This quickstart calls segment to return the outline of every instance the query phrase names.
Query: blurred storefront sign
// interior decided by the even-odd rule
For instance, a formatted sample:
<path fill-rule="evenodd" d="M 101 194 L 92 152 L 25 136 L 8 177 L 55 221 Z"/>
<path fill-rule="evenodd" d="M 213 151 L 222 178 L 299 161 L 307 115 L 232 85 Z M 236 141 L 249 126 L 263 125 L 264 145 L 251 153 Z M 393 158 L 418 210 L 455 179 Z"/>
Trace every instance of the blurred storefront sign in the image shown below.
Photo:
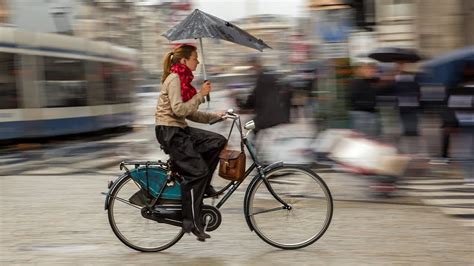
<path fill-rule="evenodd" d="M 338 58 L 345 58 L 349 57 L 348 44 L 345 42 L 341 42 L 339 43 L 324 43 L 320 45 L 320 53 L 321 57 L 325 59 Z"/>
<path fill-rule="evenodd" d="M 325 58 L 343 58 L 348 56 L 348 48 L 347 44 L 352 26 L 352 9 L 343 0 L 311 0 L 308 6 L 314 19 L 312 21 L 313 26 L 312 27 L 313 39 L 319 41 L 320 45 L 320 54 Z"/>
<path fill-rule="evenodd" d="M 318 82 L 318 89 L 328 92 L 324 99 L 320 97 L 320 110 L 318 113 L 321 123 L 318 127 L 321 129 L 335 127 L 347 127 L 348 119 L 345 101 L 345 89 L 348 76 L 349 63 L 348 56 L 349 58 L 348 42 L 353 22 L 352 10 L 345 0 L 312 0 L 309 4 L 309 9 L 313 18 L 312 25 L 313 40 L 318 41 L 317 55 L 321 59 L 325 59 L 327 68 L 324 75 L 322 75 Z"/>
<path fill-rule="evenodd" d="M 317 10 L 316 13 L 315 29 L 317 34 L 323 42 L 327 43 L 342 42 L 346 42 L 348 39 L 349 33 L 351 29 L 351 22 L 350 9 L 336 9 L 332 10 Z"/>
<path fill-rule="evenodd" d="M 325 59 L 336 58 L 345 58 L 349 56 L 348 45 L 349 34 L 351 29 L 351 10 L 347 8 L 338 9 L 316 10 L 315 13 L 315 22 L 314 26 L 315 34 L 320 41 L 321 39 L 320 52 L 321 57 Z"/>

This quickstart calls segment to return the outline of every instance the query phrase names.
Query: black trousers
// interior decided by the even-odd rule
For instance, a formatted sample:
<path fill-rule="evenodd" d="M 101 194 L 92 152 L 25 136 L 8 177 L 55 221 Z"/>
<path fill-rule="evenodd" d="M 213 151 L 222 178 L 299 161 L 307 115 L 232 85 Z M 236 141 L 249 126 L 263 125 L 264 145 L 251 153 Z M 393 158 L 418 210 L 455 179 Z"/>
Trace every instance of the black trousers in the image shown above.
<path fill-rule="evenodd" d="M 418 135 L 418 111 L 416 108 L 404 107 L 400 107 L 399 111 L 403 129 L 403 135 L 410 136 Z"/>
<path fill-rule="evenodd" d="M 449 158 L 450 156 L 449 152 L 450 142 L 450 130 L 446 128 L 442 128 L 442 152 L 441 157 L 444 158 Z"/>
<path fill-rule="evenodd" d="M 205 130 L 189 127 L 184 128 L 167 126 L 156 126 L 155 131 L 158 142 L 162 145 L 166 153 L 168 153 L 173 164 L 177 171 L 184 178 L 181 184 L 183 221 L 183 231 L 190 232 L 194 227 L 198 230 L 202 230 L 201 213 L 202 201 L 205 190 L 210 183 L 214 172 L 219 161 L 219 154 L 227 142 L 226 138 L 219 134 Z"/>

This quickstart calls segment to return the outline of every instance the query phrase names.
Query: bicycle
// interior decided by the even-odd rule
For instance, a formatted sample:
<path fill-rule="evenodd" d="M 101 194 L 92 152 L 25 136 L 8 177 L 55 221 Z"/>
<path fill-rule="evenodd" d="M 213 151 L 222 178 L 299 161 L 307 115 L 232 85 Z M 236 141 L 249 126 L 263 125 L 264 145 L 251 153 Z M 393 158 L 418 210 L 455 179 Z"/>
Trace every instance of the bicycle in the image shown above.
<path fill-rule="evenodd" d="M 291 165 L 280 162 L 275 162 L 264 167 L 259 161 L 252 145 L 247 137 L 256 126 L 252 120 L 245 124 L 246 134 L 243 133 L 240 116 L 229 109 L 223 117 L 217 121 L 212 120 L 210 124 L 226 119 L 233 120 L 230 133 L 235 125 L 240 133 L 240 140 L 245 146 L 253 163 L 246 169 L 243 181 L 229 181 L 212 197 L 224 195 L 215 206 L 203 204 L 201 220 L 206 232 L 218 229 L 222 219 L 219 210 L 255 168 L 256 173 L 248 185 L 244 199 L 244 215 L 250 230 L 255 232 L 259 238 L 272 246 L 283 249 L 298 249 L 313 244 L 325 233 L 331 222 L 333 211 L 333 200 L 329 189 L 323 180 L 311 170 L 301 165 Z M 169 159 L 167 162 L 157 161 L 125 161 L 120 164 L 120 169 L 126 171 L 114 181 L 109 181 L 105 202 L 109 222 L 113 232 L 123 244 L 138 251 L 153 252 L 165 250 L 178 242 L 184 234 L 181 227 L 180 176 L 173 169 L 172 163 Z M 131 165 L 135 167 L 131 169 L 126 167 Z"/>

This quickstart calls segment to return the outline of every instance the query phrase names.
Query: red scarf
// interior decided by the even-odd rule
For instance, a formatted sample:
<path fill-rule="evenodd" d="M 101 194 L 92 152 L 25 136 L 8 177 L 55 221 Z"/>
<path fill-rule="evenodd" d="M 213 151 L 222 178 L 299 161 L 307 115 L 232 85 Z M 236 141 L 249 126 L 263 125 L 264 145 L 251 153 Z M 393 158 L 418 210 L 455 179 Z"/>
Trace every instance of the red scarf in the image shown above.
<path fill-rule="evenodd" d="M 182 101 L 185 102 L 192 98 L 197 92 L 195 88 L 191 85 L 191 81 L 192 81 L 194 77 L 191 70 L 185 65 L 180 63 L 177 63 L 173 65 L 172 66 L 169 72 L 178 74 L 180 80 Z"/>

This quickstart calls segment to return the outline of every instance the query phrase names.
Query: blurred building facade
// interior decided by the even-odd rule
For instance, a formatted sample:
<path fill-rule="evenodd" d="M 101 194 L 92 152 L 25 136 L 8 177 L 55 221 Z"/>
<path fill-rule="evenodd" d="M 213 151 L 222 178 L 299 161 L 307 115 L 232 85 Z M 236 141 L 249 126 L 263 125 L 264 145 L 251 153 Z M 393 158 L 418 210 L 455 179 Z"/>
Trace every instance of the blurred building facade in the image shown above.
<path fill-rule="evenodd" d="M 165 38 L 160 36 L 168 28 L 175 24 L 190 12 L 192 6 L 190 0 L 172 1 L 162 2 L 155 4 L 149 1 L 117 0 L 82 0 L 78 8 L 78 14 L 75 21 L 75 29 L 76 35 L 94 40 L 106 41 L 112 43 L 133 48 L 139 51 L 138 58 L 141 68 L 141 74 L 139 78 L 146 80 L 158 80 L 161 72 L 161 62 L 168 42 Z"/>
<path fill-rule="evenodd" d="M 72 35 L 72 23 L 74 15 L 75 7 L 76 2 L 64 0 L 49 1 L 43 0 L 24 0 L 20 1 L 8 0 L 0 0 L 0 21 L 3 26 L 10 26 L 33 32 L 51 32 Z"/>
<path fill-rule="evenodd" d="M 54 1 L 42 0 L 24 0 L 20 1 L 8 0 L 0 0 L 0 22 L 10 24 L 15 27 L 34 32 L 47 32 L 71 35 L 97 41 L 105 41 L 117 45 L 124 46 L 136 49 L 139 48 L 139 41 L 135 37 L 140 32 L 136 9 L 135 1 L 129 0 L 82 0 L 78 1 L 66 0 L 58 0 Z"/>
<path fill-rule="evenodd" d="M 78 3 L 74 24 L 74 31 L 76 36 L 82 37 L 93 40 L 110 42 L 111 43 L 136 49 L 140 49 L 140 41 L 137 37 L 140 32 L 140 26 L 136 9 L 135 1 L 127 0 L 83 0 Z"/>
<path fill-rule="evenodd" d="M 268 43 L 273 49 L 262 54 L 269 65 L 279 65 L 294 61 L 299 62 L 304 57 L 311 59 L 349 57 L 351 36 L 357 36 L 361 44 L 373 39 L 379 46 L 395 46 L 416 48 L 428 58 L 447 51 L 474 44 L 474 1 L 467 0 L 307 0 L 307 9 L 309 16 L 292 19 L 276 15 L 254 15 L 232 22 Z M 175 45 L 159 35 L 180 21 L 193 10 L 192 0 L 146 1 L 122 0 L 24 0 L 20 1 L 8 0 L 0 0 L 0 24 L 21 27 L 34 27 L 28 30 L 69 34 L 93 40 L 104 41 L 138 50 L 138 57 L 142 70 L 144 79 L 159 79 L 164 52 Z M 207 63 L 234 65 L 254 51 L 222 41 L 204 39 Z M 31 6 L 41 8 L 31 12 Z M 229 48 L 234 52 L 230 55 Z"/>
<path fill-rule="evenodd" d="M 193 6 L 190 0 L 178 0 L 176 1 L 163 1 L 157 4 L 151 4 L 147 3 L 143 4 L 137 4 L 138 17 L 140 22 L 140 26 L 141 30 L 139 39 L 141 40 L 140 57 L 145 74 L 145 79 L 154 81 L 151 82 L 158 82 L 161 78 L 163 56 L 176 45 L 169 42 L 166 38 L 160 35 L 163 33 L 186 17 L 192 10 Z"/>
<path fill-rule="evenodd" d="M 374 28 L 377 34 L 377 38 L 380 45 L 389 46 L 409 47 L 418 49 L 425 57 L 430 58 L 445 52 L 474 44 L 474 2 L 470 0 L 454 0 L 450 1 L 434 0 L 380 0 L 376 1 L 363 1 L 365 4 L 374 5 L 375 15 L 376 19 Z"/>
<path fill-rule="evenodd" d="M 334 10 L 352 8 L 352 12 L 347 12 L 345 16 L 350 16 L 354 23 L 350 33 L 364 33 L 373 32 L 378 46 L 387 46 L 406 47 L 418 49 L 423 55 L 429 58 L 448 51 L 474 44 L 474 1 L 468 0 L 454 0 L 450 1 L 434 0 L 354 0 L 350 1 L 340 0 L 308 0 L 308 9 L 312 17 L 324 10 Z M 311 22 L 314 26 L 311 33 L 313 39 L 321 45 L 322 41 L 315 31 L 314 27 L 319 23 L 313 18 Z"/>
<path fill-rule="evenodd" d="M 4 25 L 8 24 L 9 20 L 9 17 L 10 13 L 8 8 L 7 1 L 5 0 L 0 0 L 0 25 Z"/>
<path fill-rule="evenodd" d="M 159 79 L 161 68 L 163 53 L 163 39 L 158 35 L 164 30 L 165 26 L 159 15 L 161 9 L 159 5 L 137 5 L 137 12 L 140 31 L 136 37 L 140 40 L 139 54 L 140 60 L 144 73 L 144 79 L 149 80 Z"/>
<path fill-rule="evenodd" d="M 239 27 L 260 39 L 264 40 L 273 49 L 267 50 L 262 54 L 262 58 L 267 66 L 279 66 L 284 63 L 289 61 L 288 53 L 291 40 L 289 37 L 294 35 L 295 24 L 288 17 L 280 15 L 274 15 L 269 14 L 265 15 L 257 15 L 249 16 L 240 20 L 236 23 Z"/>
<path fill-rule="evenodd" d="M 449 1 L 433 0 L 415 0 L 417 35 L 418 39 L 417 43 L 418 47 L 426 57 L 433 57 L 447 51 L 470 45 L 474 45 L 474 1 L 470 0 L 453 0 Z"/>
<path fill-rule="evenodd" d="M 455 49 L 474 44 L 474 2 L 469 0 L 454 0 L 450 1 L 430 0 L 381 0 L 375 2 L 377 16 L 377 30 L 380 42 L 386 45 L 417 48 L 427 57 L 432 57 L 444 52 Z"/>
<path fill-rule="evenodd" d="M 376 25 L 376 31 L 378 40 L 381 46 L 389 46 L 413 48 L 417 47 L 416 9 L 416 5 L 415 1 L 408 0 L 404 1 L 382 0 L 379 1 L 375 1 Z"/>

